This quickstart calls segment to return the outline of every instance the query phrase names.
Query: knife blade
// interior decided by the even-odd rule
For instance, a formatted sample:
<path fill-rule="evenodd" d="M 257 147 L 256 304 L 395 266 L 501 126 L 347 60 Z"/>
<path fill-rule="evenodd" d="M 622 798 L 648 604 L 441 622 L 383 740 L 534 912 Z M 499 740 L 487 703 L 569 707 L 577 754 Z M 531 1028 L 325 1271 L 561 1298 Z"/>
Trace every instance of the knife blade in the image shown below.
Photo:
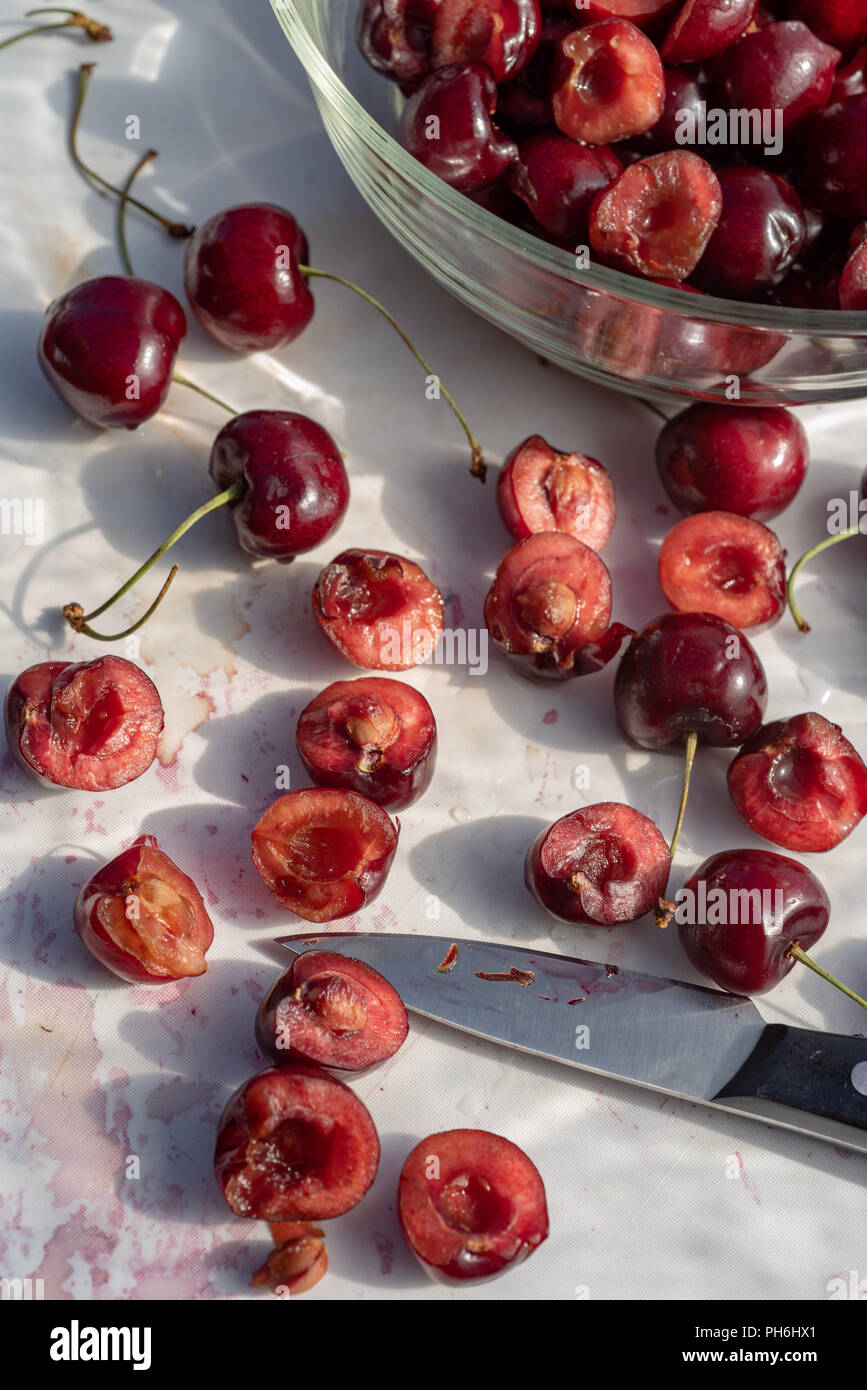
<path fill-rule="evenodd" d="M 275 939 L 296 956 L 312 949 L 327 949 L 361 960 L 386 977 L 412 1012 L 479 1037 L 590 1072 L 771 1123 L 867 1153 L 867 1040 L 766 1023 L 749 999 L 670 979 L 653 977 L 598 963 L 510 945 L 406 934 L 322 933 L 314 937 L 309 932 Z M 453 945 L 458 955 L 451 969 L 441 969 Z"/>

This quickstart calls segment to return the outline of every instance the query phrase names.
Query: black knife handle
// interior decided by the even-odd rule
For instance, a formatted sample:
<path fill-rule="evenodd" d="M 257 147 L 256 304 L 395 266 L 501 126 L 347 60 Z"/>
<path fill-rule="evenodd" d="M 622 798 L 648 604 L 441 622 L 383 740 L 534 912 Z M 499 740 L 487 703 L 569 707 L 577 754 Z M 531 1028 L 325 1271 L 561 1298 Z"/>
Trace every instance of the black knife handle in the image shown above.
<path fill-rule="evenodd" d="M 856 1089 L 855 1081 L 867 1091 L 867 1039 L 772 1024 L 766 1026 L 754 1051 L 730 1082 L 713 1099 L 724 1108 L 786 1122 L 779 1107 L 791 1112 L 790 1125 L 846 1144 L 846 1131 L 867 1132 L 867 1095 Z M 861 1132 L 855 1147 L 867 1149 Z"/>

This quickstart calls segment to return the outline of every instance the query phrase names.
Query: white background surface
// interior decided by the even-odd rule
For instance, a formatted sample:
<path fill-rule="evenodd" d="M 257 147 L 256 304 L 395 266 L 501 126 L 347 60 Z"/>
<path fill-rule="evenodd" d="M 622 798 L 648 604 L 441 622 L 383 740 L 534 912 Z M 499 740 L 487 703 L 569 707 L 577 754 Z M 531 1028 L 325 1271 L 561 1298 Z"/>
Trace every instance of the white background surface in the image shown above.
<path fill-rule="evenodd" d="M 238 406 L 304 409 L 331 431 L 347 454 L 353 500 L 338 539 L 286 568 L 248 561 L 226 515 L 209 516 L 177 548 L 181 571 L 161 614 L 141 633 L 141 657 L 168 710 L 161 762 L 138 782 L 104 797 L 35 791 L 6 759 L 2 772 L 0 1274 L 44 1278 L 48 1298 L 241 1298 L 267 1246 L 257 1225 L 228 1217 L 210 1171 L 215 1122 L 230 1092 L 261 1065 L 252 1037 L 255 1006 L 279 967 L 267 941 L 298 926 L 264 889 L 249 860 L 249 831 L 275 793 L 274 766 L 287 763 L 303 786 L 293 740 L 297 712 L 327 682 L 353 674 L 318 636 L 308 605 L 317 569 L 347 544 L 392 547 L 420 561 L 449 598 L 447 623 L 478 626 L 489 578 L 508 542 L 488 486 L 468 479 L 465 443 L 444 404 L 425 400 L 423 378 L 384 323 L 339 287 L 318 284 L 315 323 L 293 347 L 271 358 L 234 359 L 190 326 L 183 369 Z M 360 202 L 327 143 L 302 74 L 265 0 L 93 1 L 117 40 L 98 49 L 68 36 L 34 39 L 0 55 L 2 246 L 0 414 L 4 496 L 46 499 L 45 544 L 0 537 L 3 675 L 45 658 L 87 659 L 104 649 L 62 630 L 63 601 L 100 602 L 186 513 L 212 495 L 206 459 L 222 414 L 178 387 L 162 415 L 137 433 L 97 432 L 71 417 L 42 379 L 34 354 L 41 314 L 51 298 L 92 273 L 118 273 L 111 204 L 92 194 L 70 168 L 63 146 L 78 62 L 99 62 L 81 132 L 87 158 L 119 181 L 148 144 L 161 156 L 139 190 L 194 223 L 235 202 L 270 199 L 294 210 L 310 236 L 313 264 L 357 279 L 394 309 L 468 413 L 492 464 L 530 432 L 601 458 L 618 487 L 619 519 L 605 556 L 615 580 L 615 618 L 639 626 L 665 608 L 655 575 L 656 546 L 672 521 L 653 468 L 654 415 L 543 365 L 448 298 L 391 241 Z M 865 1159 L 806 1139 L 519 1057 L 422 1023 L 395 1060 L 356 1083 L 379 1128 L 384 1156 L 371 1194 L 329 1230 L 330 1274 L 307 1298 L 825 1298 L 829 1279 L 867 1268 L 863 1240 Z M 352 923 L 359 928 L 501 938 L 695 980 L 674 932 L 660 933 L 647 921 L 610 933 L 553 927 L 522 887 L 522 855 L 539 828 L 584 801 L 627 799 L 671 829 L 681 771 L 675 759 L 627 751 L 614 735 L 611 671 L 552 690 L 521 681 L 493 654 L 486 676 L 433 667 L 410 674 L 438 715 L 441 759 L 431 791 L 405 815 L 398 857 L 381 897 Z M 409 1148 L 432 1130 L 479 1125 L 507 1135 L 530 1153 L 547 1184 L 552 1235 L 530 1261 L 498 1284 L 454 1291 L 431 1286 L 403 1246 L 394 1211 L 397 1174 Z M 206 977 L 160 990 L 121 985 L 88 956 L 72 930 L 71 905 L 82 881 L 139 833 L 149 831 L 204 891 L 217 931 Z M 768 718 L 817 708 L 867 752 L 862 545 L 853 542 L 827 556 L 802 585 L 803 608 L 818 630 L 802 639 L 788 622 L 756 640 L 772 684 Z M 856 486 L 864 460 L 863 406 L 804 412 L 813 452 L 808 485 L 777 528 L 792 556 L 823 534 L 826 499 Z M 864 826 L 836 853 L 808 858 L 832 894 L 833 922 L 816 956 L 864 992 Z M 684 872 L 716 849 L 759 843 L 739 821 L 724 788 L 725 753 L 700 752 L 680 860 Z M 760 1007 L 767 1018 L 841 1032 L 865 1031 L 863 1010 L 798 970 Z M 130 221 L 135 269 L 181 295 L 181 249 L 147 222 Z M 117 627 L 157 588 L 152 581 L 114 611 Z M 590 766 L 590 791 L 575 792 L 571 777 L 579 764 Z M 124 140 L 127 115 L 141 117 L 141 144 Z M 141 1178 L 124 1177 L 129 1154 L 140 1156 Z M 425 918 L 430 894 L 441 904 L 438 922 Z"/>

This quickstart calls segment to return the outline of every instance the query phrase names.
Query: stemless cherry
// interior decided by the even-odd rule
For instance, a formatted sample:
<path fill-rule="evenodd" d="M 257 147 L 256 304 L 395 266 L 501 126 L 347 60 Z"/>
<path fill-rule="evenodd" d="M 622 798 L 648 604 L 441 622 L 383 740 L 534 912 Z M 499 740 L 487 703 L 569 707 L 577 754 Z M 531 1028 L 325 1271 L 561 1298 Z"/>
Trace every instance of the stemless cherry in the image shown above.
<path fill-rule="evenodd" d="M 867 239 L 862 239 L 852 252 L 842 272 L 839 283 L 839 301 L 841 309 L 849 311 L 867 310 Z"/>
<path fill-rule="evenodd" d="M 364 0 L 359 13 L 357 33 L 358 44 L 366 60 L 379 72 L 404 86 L 412 86 L 426 76 L 430 69 L 430 48 L 434 19 L 441 0 Z"/>
<path fill-rule="evenodd" d="M 297 747 L 309 775 L 316 785 L 347 788 L 363 794 L 390 812 L 406 808 L 421 796 L 432 779 L 436 758 L 436 725 L 432 710 L 424 696 L 406 683 L 388 678 L 367 677 L 333 683 L 313 699 L 302 712 L 296 730 Z"/>
<path fill-rule="evenodd" d="M 249 553 L 286 562 L 330 537 L 341 523 L 349 500 L 349 484 L 343 459 L 333 439 L 319 424 L 302 415 L 285 411 L 261 410 L 244 412 L 228 422 L 218 434 L 211 449 L 209 472 L 219 493 L 242 480 L 245 486 L 241 496 L 229 504 L 240 544 Z"/>
<path fill-rule="evenodd" d="M 729 47 L 743 35 L 752 21 L 758 6 L 758 0 L 686 0 L 660 45 L 661 56 L 665 62 L 675 64 L 702 61 L 712 57 Z"/>
<path fill-rule="evenodd" d="M 404 1043 L 408 1032 L 407 1012 L 398 994 L 380 974 L 364 963 L 332 951 L 308 951 L 299 956 L 263 999 L 256 1017 L 256 1039 L 261 1050 L 276 1063 L 297 1062 L 350 1071 L 361 1070 L 392 1057 Z"/>
<path fill-rule="evenodd" d="M 867 93 L 867 44 L 863 44 L 845 64 L 841 64 L 837 69 L 828 104 L 833 105 L 849 96 Z"/>
<path fill-rule="evenodd" d="M 742 818 L 755 833 L 787 849 L 800 852 L 820 852 L 830 850 L 843 841 L 867 814 L 867 767 L 841 729 L 818 713 L 811 712 L 766 724 L 744 744 L 730 766 L 727 779 L 731 796 Z"/>
<path fill-rule="evenodd" d="M 804 209 L 796 189 L 783 178 L 751 165 L 742 164 L 719 169 L 717 175 L 722 193 L 722 208 L 719 219 L 694 273 L 694 278 L 699 287 L 712 294 L 733 298 L 751 298 L 779 282 L 794 263 L 803 247 L 807 232 Z"/>
<path fill-rule="evenodd" d="M 551 82 L 556 50 L 561 40 L 576 28 L 574 19 L 555 11 L 543 11 L 541 35 L 535 52 L 527 65 L 511 80 L 498 87 L 497 120 L 512 130 L 525 131 L 553 126 Z"/>
<path fill-rule="evenodd" d="M 671 151 L 676 145 L 685 148 L 693 147 L 697 142 L 700 121 L 711 101 L 711 87 L 704 68 L 694 65 L 686 67 L 666 66 L 664 70 L 665 94 L 662 112 L 657 122 L 649 130 L 629 141 L 630 148 L 641 155 Z M 702 146 L 706 158 L 711 152 L 708 146 Z"/>
<path fill-rule="evenodd" d="M 303 332 L 313 317 L 314 301 L 298 263 L 307 263 L 307 241 L 292 214 L 273 204 L 250 204 L 230 208 L 208 219 L 186 243 L 184 272 L 185 290 L 194 313 L 207 332 L 224 346 L 240 352 L 269 351 L 289 344 Z"/>
<path fill-rule="evenodd" d="M 718 64 L 722 93 L 728 106 L 736 109 L 781 110 L 784 135 L 788 133 L 809 115 L 822 109 L 829 99 L 840 52 L 822 41 L 801 21 L 773 23 L 746 35 L 720 57 Z"/>
<path fill-rule="evenodd" d="M 520 1148 L 501 1136 L 478 1130 L 452 1130 L 428 1136 L 411 1151 L 403 1166 L 399 1180 L 398 1209 L 401 1230 L 411 1250 L 433 1277 L 460 1281 L 494 1276 L 527 1258 L 548 1236 L 548 1220 L 544 1184 L 534 1164 Z M 434 1177 L 431 1159 L 437 1159 Z"/>
<path fill-rule="evenodd" d="M 60 397 L 82 418 L 98 427 L 134 429 L 160 411 L 168 394 L 178 352 L 187 330 L 184 311 L 174 296 L 159 286 L 134 277 L 106 276 L 87 280 L 53 301 L 46 310 L 38 346 L 38 359 L 46 377 Z"/>
<path fill-rule="evenodd" d="M 861 219 L 867 217 L 867 179 L 863 176 L 867 157 L 867 92 L 858 95 L 850 96 L 818 113 L 811 121 L 802 146 L 799 168 L 800 187 L 807 198 L 825 212 L 845 218 Z"/>
<path fill-rule="evenodd" d="M 556 132 L 542 132 L 520 146 L 519 157 L 506 174 L 505 183 L 528 207 L 538 223 L 555 238 L 572 246 L 586 240 L 590 207 L 595 196 L 610 185 L 623 167 L 616 154 L 607 146 L 586 146 Z"/>
<path fill-rule="evenodd" d="M 542 831 L 528 851 L 525 863 L 525 884 L 539 904 L 558 919 L 571 923 L 609 926 L 634 921 L 653 909 L 666 887 L 670 869 L 669 845 L 650 819 L 627 805 L 616 803 L 599 803 L 570 813 Z"/>
<path fill-rule="evenodd" d="M 557 532 L 540 532 L 518 542 L 503 557 L 485 602 L 484 617 L 490 636 L 499 649 L 512 658 L 521 673 L 537 678 L 562 679 L 598 670 L 614 657 L 630 630 L 617 623 L 610 626 L 611 590 L 609 571 L 595 552 L 576 538 Z"/>
<path fill-rule="evenodd" d="M 654 45 L 636 26 L 626 20 L 610 19 L 574 31 L 560 41 L 553 67 L 552 84 L 554 120 L 559 129 L 572 139 L 595 145 L 605 145 L 646 131 L 656 123 L 662 114 L 665 92 L 662 62 Z"/>
<path fill-rule="evenodd" d="M 541 32 L 541 15 L 538 0 L 440 0 L 433 18 L 431 53 L 431 65 L 433 69 L 474 61 L 484 63 L 490 70 L 497 85 L 515 77 L 530 61 L 538 45 Z"/>
<path fill-rule="evenodd" d="M 555 531 L 571 535 L 598 553 L 610 536 L 615 520 L 616 510 L 613 484 L 603 465 L 594 459 L 576 452 L 569 453 L 553 449 L 541 436 L 533 435 L 520 444 L 507 456 L 498 478 L 497 501 L 503 521 L 513 536 L 520 540 L 538 532 Z"/>
<path fill-rule="evenodd" d="M 287 793 L 274 801 L 255 826 L 251 836 L 253 862 L 265 884 L 282 905 L 308 921 L 324 922 L 354 913 L 377 896 L 386 878 L 397 846 L 399 827 L 375 802 L 353 791 L 318 787 Z"/>
<path fill-rule="evenodd" d="M 52 785 L 90 791 L 113 790 L 141 776 L 152 765 L 165 718 L 157 689 L 146 673 L 126 659 L 112 655 L 81 663 L 43 662 L 28 668 L 11 683 L 5 705 L 6 732 L 10 750 L 21 767 L 45 786 Z"/>
<path fill-rule="evenodd" d="M 118 977 L 130 982 L 161 983 L 204 974 L 206 970 L 206 953 L 213 942 L 214 930 L 201 895 L 192 880 L 159 848 L 155 836 L 141 835 L 128 848 L 92 876 L 80 890 L 74 908 L 75 928 L 90 953 Z"/>
<path fill-rule="evenodd" d="M 722 511 L 704 511 L 677 523 L 664 539 L 659 556 L 660 583 L 667 600 L 675 611 L 714 613 L 742 630 L 775 621 L 783 614 L 786 602 L 786 581 L 784 552 L 776 535 L 763 524 L 750 518 Z"/>
<path fill-rule="evenodd" d="M 443 596 L 418 565 L 405 557 L 384 551 L 354 549 L 343 552 L 319 573 L 313 592 L 313 612 L 321 631 L 338 652 L 353 664 L 366 669 L 405 670 L 429 660 L 443 631 Z"/>
<path fill-rule="evenodd" d="M 497 105 L 497 90 L 493 76 L 482 63 L 472 62 L 461 65 L 450 65 L 430 74 L 405 104 L 399 121 L 399 138 L 402 145 L 423 165 L 455 188 L 469 193 L 497 180 L 518 155 L 517 145 L 500 131 L 491 119 Z"/>
<path fill-rule="evenodd" d="M 649 277 L 681 281 L 694 271 L 721 216 L 722 194 L 716 174 L 705 160 L 687 149 L 649 156 L 626 168 L 605 192 L 598 194 L 591 209 L 589 226 L 591 246 L 610 265 Z"/>
<path fill-rule="evenodd" d="M 671 417 L 658 436 L 656 446 L 656 463 L 665 492 L 675 507 L 687 514 L 717 510 L 731 512 L 765 521 L 777 516 L 794 499 L 804 480 L 808 464 L 808 442 L 799 420 L 783 407 L 769 406 L 740 409 L 727 405 L 696 403 Z"/>
<path fill-rule="evenodd" d="M 787 13 L 789 18 L 802 21 L 822 40 L 845 53 L 850 51 L 867 38 L 867 0 L 788 0 Z"/>
<path fill-rule="evenodd" d="M 318 1221 L 340 1216 L 358 1204 L 372 1184 L 378 1167 L 380 1147 L 374 1122 L 361 1100 L 342 1081 L 315 1067 L 293 1066 L 264 1070 L 243 1084 L 230 1099 L 219 1122 L 214 1161 L 215 1175 L 229 1207 L 236 1215 L 273 1222 Z"/>

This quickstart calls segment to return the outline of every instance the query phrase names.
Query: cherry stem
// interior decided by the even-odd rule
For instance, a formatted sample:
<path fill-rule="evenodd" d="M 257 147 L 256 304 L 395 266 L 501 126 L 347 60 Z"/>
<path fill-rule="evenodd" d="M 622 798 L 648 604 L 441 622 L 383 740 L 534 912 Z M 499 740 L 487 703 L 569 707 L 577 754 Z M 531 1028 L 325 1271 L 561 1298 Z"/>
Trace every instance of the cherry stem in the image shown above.
<path fill-rule="evenodd" d="M 172 381 L 194 391 L 199 395 L 217 405 L 234 417 L 239 414 L 238 410 L 219 397 L 204 388 L 197 383 L 175 370 L 172 377 Z"/>
<path fill-rule="evenodd" d="M 103 189 L 123 199 L 124 192 L 97 173 L 82 160 L 78 151 L 78 133 L 80 120 L 95 63 L 80 64 L 78 86 L 76 100 L 69 132 L 69 151 L 74 164 L 84 178 Z M 126 201 L 162 225 L 171 237 L 178 239 L 184 239 L 190 236 L 194 229 L 179 222 L 173 221 L 134 197 L 127 190 Z"/>
<path fill-rule="evenodd" d="M 788 948 L 787 955 L 805 965 L 823 979 L 837 988 L 845 995 L 867 1009 L 867 1001 L 850 989 L 839 980 L 827 972 L 806 954 L 796 941 Z"/>
<path fill-rule="evenodd" d="M 123 631 L 109 636 L 94 631 L 89 625 L 92 620 L 98 617 L 125 595 L 176 542 L 200 519 L 220 507 L 240 499 L 247 485 L 243 477 L 191 513 L 112 596 L 97 608 L 85 615 L 79 603 L 69 603 L 62 609 L 64 618 L 75 631 L 100 641 L 113 642 L 130 635 L 145 623 L 162 601 L 178 569 L 175 565 L 155 600 L 140 619 Z"/>
<path fill-rule="evenodd" d="M 680 801 L 676 823 L 670 843 L 670 858 L 673 863 L 684 818 L 689 790 L 692 771 L 698 743 L 698 733 L 690 732 L 687 736 L 685 746 L 685 762 Z"/>
<path fill-rule="evenodd" d="M 95 42 L 112 41 L 113 35 L 109 27 L 79 11 L 74 9 L 58 7 L 44 7 L 31 10 L 25 13 L 25 18 L 43 14 L 62 14 L 69 16 L 62 21 L 34 26 L 15 35 L 0 43 L 0 51 L 25 38 L 42 33 L 61 30 L 80 29 L 84 32 L 85 36 Z"/>
<path fill-rule="evenodd" d="M 788 606 L 798 628 L 803 634 L 810 631 L 810 625 L 806 622 L 794 597 L 794 584 L 801 567 L 808 561 L 825 550 L 849 538 L 862 533 L 858 525 L 838 534 L 827 537 L 803 554 L 791 569 L 788 579 L 787 588 Z"/>
<path fill-rule="evenodd" d="M 486 468 L 481 449 L 466 420 L 453 398 L 429 364 L 420 353 L 389 311 L 377 300 L 357 285 L 338 275 L 299 264 L 298 269 L 302 275 L 308 278 L 325 278 L 348 288 L 372 306 L 384 317 L 428 375 L 436 380 L 441 395 L 446 400 L 462 427 L 470 444 L 472 457 L 471 475 L 484 483 L 486 472 Z"/>

